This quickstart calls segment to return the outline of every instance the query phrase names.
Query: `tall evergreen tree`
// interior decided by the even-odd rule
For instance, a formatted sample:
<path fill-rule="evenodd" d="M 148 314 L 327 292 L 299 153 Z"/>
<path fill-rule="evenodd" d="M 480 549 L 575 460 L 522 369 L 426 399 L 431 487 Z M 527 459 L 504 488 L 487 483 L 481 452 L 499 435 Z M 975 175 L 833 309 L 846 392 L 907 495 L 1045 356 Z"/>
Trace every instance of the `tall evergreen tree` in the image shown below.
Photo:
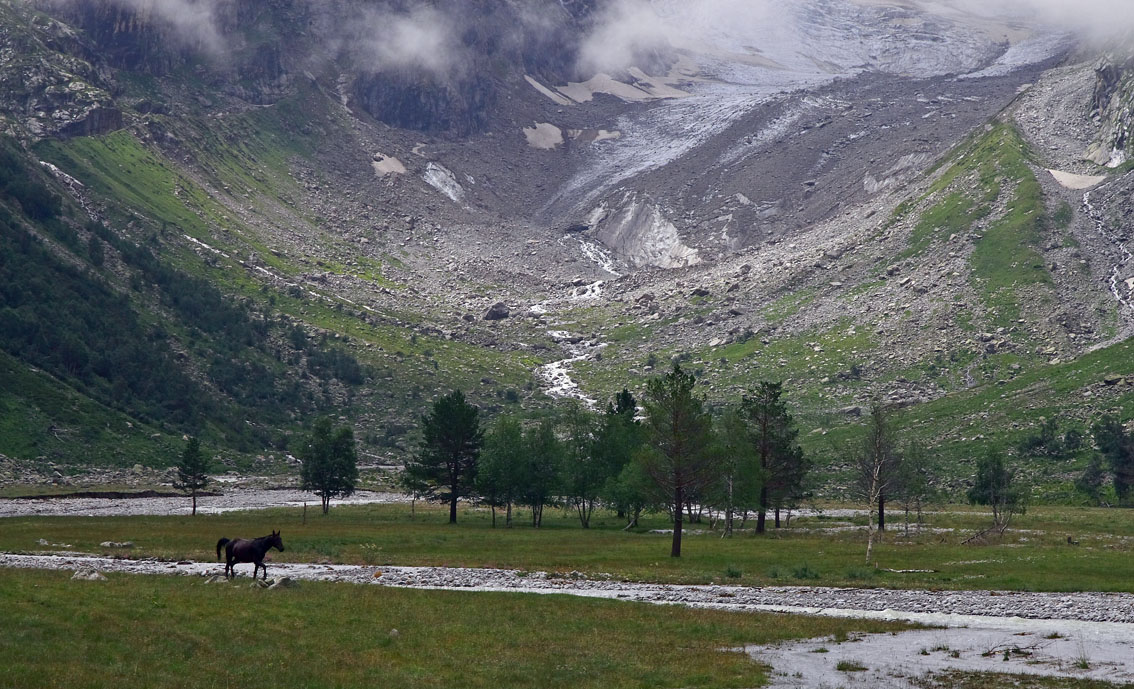
<path fill-rule="evenodd" d="M 747 424 L 761 483 L 757 515 L 757 533 L 765 532 L 767 511 L 772 507 L 776 508 L 778 526 L 779 509 L 802 495 L 804 479 L 811 466 L 797 442 L 798 431 L 782 397 L 782 384 L 764 381 L 742 398 L 740 412 Z"/>
<path fill-rule="evenodd" d="M 712 452 L 712 431 L 711 418 L 704 408 L 703 400 L 694 394 L 695 377 L 681 369 L 680 365 L 676 364 L 669 374 L 649 380 L 645 404 L 646 415 L 645 428 L 651 452 L 646 453 L 644 467 L 658 488 L 668 496 L 674 519 L 674 532 L 671 549 L 671 557 L 680 557 L 683 520 L 683 510 L 689 497 L 701 491 L 713 478 L 716 454 Z"/>
<path fill-rule="evenodd" d="M 450 504 L 449 523 L 456 523 L 458 499 L 469 496 L 473 489 L 483 434 L 479 424 L 479 410 L 467 402 L 462 392 L 457 390 L 436 400 L 430 413 L 422 417 L 422 439 L 418 455 L 407 464 L 405 471 L 426 487 L 426 498 Z"/>
<path fill-rule="evenodd" d="M 641 423 L 636 419 L 637 403 L 633 395 L 624 388 L 616 397 L 614 404 L 608 403 L 606 411 L 598 421 L 593 451 L 597 462 L 606 478 L 600 495 L 618 511 L 620 516 L 626 515 L 623 506 L 628 495 L 627 489 L 630 484 L 619 485 L 623 472 L 632 462 L 635 455 L 644 442 L 644 433 Z"/>
<path fill-rule="evenodd" d="M 358 480 L 357 453 L 353 432 L 348 426 L 333 428 L 331 420 L 325 416 L 316 420 L 310 435 L 300 450 L 302 489 L 311 491 L 320 497 L 323 515 L 328 513 L 331 499 L 350 496 L 354 491 Z"/>
<path fill-rule="evenodd" d="M 210 458 L 201 451 L 199 440 L 195 437 L 190 437 L 177 466 L 177 478 L 173 484 L 176 489 L 189 492 L 192 497 L 192 515 L 196 514 L 198 493 L 208 485 L 209 481 L 208 473 L 211 462 Z"/>

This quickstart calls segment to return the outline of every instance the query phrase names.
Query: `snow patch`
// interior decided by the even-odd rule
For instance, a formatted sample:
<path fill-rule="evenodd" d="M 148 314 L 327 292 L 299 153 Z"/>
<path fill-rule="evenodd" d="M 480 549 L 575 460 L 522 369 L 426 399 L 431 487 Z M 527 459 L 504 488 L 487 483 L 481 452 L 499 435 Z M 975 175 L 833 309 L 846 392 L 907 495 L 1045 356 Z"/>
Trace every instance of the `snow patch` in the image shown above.
<path fill-rule="evenodd" d="M 689 93 L 668 85 L 663 78 L 650 77 L 638 70 L 632 68 L 631 73 L 638 80 L 632 85 L 617 80 L 605 73 L 600 73 L 583 82 L 570 82 L 564 86 L 557 87 L 558 91 L 576 103 L 584 103 L 592 101 L 597 94 L 607 94 L 628 102 L 643 102 L 653 100 L 688 97 Z"/>
<path fill-rule="evenodd" d="M 392 156 L 387 156 L 381 153 L 377 153 L 373 155 L 372 166 L 376 174 L 380 177 L 392 174 L 405 174 L 407 170 L 402 162 L 398 159 Z"/>
<path fill-rule="evenodd" d="M 557 104 L 563 106 L 569 106 L 575 104 L 571 100 L 545 86 L 529 75 L 525 75 L 525 80 L 540 93 Z"/>
<path fill-rule="evenodd" d="M 443 166 L 430 161 L 427 165 L 423 178 L 425 182 L 436 189 L 456 203 L 461 203 L 466 192 L 458 182 L 455 174 Z"/>
<path fill-rule="evenodd" d="M 598 239 L 615 253 L 632 265 L 671 268 L 685 267 L 700 263 L 698 251 L 683 244 L 676 228 L 665 216 L 658 206 L 642 199 L 635 194 L 626 194 L 619 208 L 609 212 L 603 207 L 592 213 Z"/>
<path fill-rule="evenodd" d="M 556 148 L 564 143 L 563 131 L 555 125 L 548 123 L 537 123 L 530 127 L 524 128 L 523 131 L 529 147 L 542 150 L 550 150 Z"/>
<path fill-rule="evenodd" d="M 1096 176 L 1071 173 L 1052 169 L 1048 169 L 1048 171 L 1060 185 L 1068 189 L 1077 190 L 1085 190 L 1095 186 L 1106 180 L 1106 176 Z"/>
<path fill-rule="evenodd" d="M 1113 169 L 1117 168 L 1125 164 L 1128 158 L 1124 150 L 1123 150 L 1116 147 L 1112 149 L 1109 160 L 1106 164 L 1106 167 Z"/>

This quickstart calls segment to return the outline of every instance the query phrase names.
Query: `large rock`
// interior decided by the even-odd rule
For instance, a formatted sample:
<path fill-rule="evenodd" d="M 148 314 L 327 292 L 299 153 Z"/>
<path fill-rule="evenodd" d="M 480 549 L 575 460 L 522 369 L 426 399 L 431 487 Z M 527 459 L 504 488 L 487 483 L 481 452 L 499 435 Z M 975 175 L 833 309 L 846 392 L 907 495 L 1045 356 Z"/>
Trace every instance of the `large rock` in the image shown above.
<path fill-rule="evenodd" d="M 502 320 L 508 318 L 510 315 L 510 311 L 504 302 L 498 302 L 488 309 L 483 318 L 490 321 Z"/>

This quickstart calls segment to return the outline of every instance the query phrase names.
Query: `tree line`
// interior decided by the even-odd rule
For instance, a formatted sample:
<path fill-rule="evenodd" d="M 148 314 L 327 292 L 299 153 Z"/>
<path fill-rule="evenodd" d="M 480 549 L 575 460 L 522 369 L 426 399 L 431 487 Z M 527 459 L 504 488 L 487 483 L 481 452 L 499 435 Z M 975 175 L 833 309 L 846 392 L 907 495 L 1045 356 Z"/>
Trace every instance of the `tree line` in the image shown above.
<path fill-rule="evenodd" d="M 529 417 L 502 415 L 484 428 L 479 410 L 458 390 L 438 398 L 421 418 L 421 439 L 417 453 L 407 462 L 400 481 L 412 496 L 448 504 L 450 523 L 456 523 L 460 500 L 489 506 L 494 528 L 501 513 L 505 527 L 513 526 L 513 507 L 529 508 L 532 527 L 540 528 L 545 507 L 560 507 L 575 513 L 582 528 L 589 528 L 596 508 L 610 508 L 634 528 L 643 512 L 653 510 L 668 512 L 673 524 L 671 556 L 681 556 L 683 524 L 708 518 L 730 536 L 737 520 L 756 519 L 755 532 L 764 533 L 770 515 L 778 528 L 782 512 L 796 507 L 805 497 L 812 463 L 797 442 L 798 430 L 786 403 L 782 383 L 762 381 L 733 404 L 711 410 L 696 389 L 696 377 L 675 363 L 670 373 L 649 380 L 641 403 L 625 388 L 596 413 L 576 403 L 557 414 Z M 851 491 L 868 506 L 867 563 L 886 525 L 886 507 L 896 505 L 905 513 L 906 529 L 912 513 L 920 527 L 923 509 L 937 492 L 938 479 L 930 452 L 917 441 L 900 444 L 893 409 L 875 400 L 857 444 L 833 450 L 850 459 L 854 472 Z M 322 417 L 296 448 L 301 464 L 302 488 L 320 495 L 324 514 L 333 498 L 351 495 L 358 483 L 357 455 L 353 431 Z M 994 523 L 969 540 L 1005 530 L 1012 516 L 1026 510 L 1026 490 L 1002 452 L 991 449 L 976 460 L 975 474 L 965 495 L 969 502 L 990 507 Z M 1134 486 L 1134 435 L 1115 416 L 1106 416 L 1090 429 L 1097 451 L 1077 485 L 1092 477 L 1089 487 L 1097 494 L 1109 468 L 1116 495 L 1125 500 Z M 179 467 L 178 487 L 197 492 L 205 486 L 208 463 L 192 438 Z M 1044 423 L 1036 439 L 1024 438 L 1019 447 L 1037 448 L 1072 444 Z"/>
<path fill-rule="evenodd" d="M 718 514 L 726 533 L 731 533 L 736 515 L 756 514 L 758 532 L 764 531 L 767 516 L 796 505 L 802 497 L 811 463 L 798 444 L 795 423 L 784 402 L 782 384 L 763 381 L 733 405 L 711 411 L 696 390 L 696 378 L 676 364 L 670 373 L 650 380 L 640 406 L 631 392 L 622 389 L 599 414 L 576 404 L 558 416 L 533 419 L 502 415 L 484 430 L 477 410 L 459 390 L 438 399 L 421 421 L 422 439 L 419 451 L 406 465 L 402 482 L 413 495 L 449 504 L 449 522 L 456 522 L 458 500 L 476 500 L 492 508 L 494 525 L 501 510 L 506 527 L 512 525 L 513 506 L 529 507 L 533 526 L 540 527 L 544 508 L 557 505 L 575 512 L 582 528 L 588 528 L 598 505 L 610 506 L 632 527 L 645 509 L 667 510 L 674 523 L 671 556 L 680 556 L 683 523 Z"/>

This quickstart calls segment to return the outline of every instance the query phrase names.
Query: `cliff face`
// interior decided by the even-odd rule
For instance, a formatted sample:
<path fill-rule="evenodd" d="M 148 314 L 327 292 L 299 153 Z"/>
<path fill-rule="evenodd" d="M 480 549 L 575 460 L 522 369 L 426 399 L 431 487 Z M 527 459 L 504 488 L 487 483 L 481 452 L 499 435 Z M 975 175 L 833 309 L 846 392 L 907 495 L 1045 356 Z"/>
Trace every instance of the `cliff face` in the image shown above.
<path fill-rule="evenodd" d="M 179 16 L 160 9 L 156 0 L 36 0 L 35 6 L 77 29 L 87 49 L 109 68 L 161 78 L 189 68 L 212 89 L 256 105 L 273 104 L 291 92 L 296 79 L 308 76 L 347 86 L 347 94 L 376 119 L 399 128 L 461 136 L 485 129 L 502 92 L 526 73 L 557 82 L 573 75 L 580 22 L 591 12 L 588 2 L 515 2 L 511 0 L 445 1 L 415 5 L 383 0 L 221 0 L 205 4 L 200 16 Z M 403 56 L 397 30 L 428 32 L 437 28 L 415 14 L 423 9 L 445 19 L 446 32 L 430 45 L 428 36 L 414 36 L 416 44 L 425 44 L 433 54 Z"/>
<path fill-rule="evenodd" d="M 0 122 L 5 122 L 7 133 L 26 132 L 36 137 L 98 134 L 118 128 L 122 123 L 122 115 L 114 103 L 115 82 L 110 68 L 81 36 L 65 24 L 35 15 L 20 5 L 0 5 L 0 92 L 5 96 L 0 102 Z"/>
<path fill-rule="evenodd" d="M 1134 128 L 1134 56 L 1119 57 L 1109 56 L 1099 62 L 1096 68 L 1096 84 L 1092 105 L 1092 116 L 1100 126 L 1099 134 L 1087 153 L 1087 158 L 1098 164 L 1116 168 L 1125 163 L 1131 156 L 1134 149 L 1134 139 L 1131 135 Z"/>
<path fill-rule="evenodd" d="M 572 76 L 576 60 L 577 26 L 574 17 L 556 5 L 554 10 L 541 9 L 539 25 L 533 25 L 530 15 L 533 3 L 518 5 L 496 0 L 473 3 L 453 3 L 445 11 L 454 27 L 460 27 L 440 49 L 453 63 L 446 69 L 427 69 L 416 65 L 374 66 L 341 55 L 338 60 L 356 62 L 351 66 L 357 74 L 352 93 L 361 106 L 378 120 L 398 127 L 432 133 L 447 133 L 463 136 L 486 129 L 504 91 L 528 73 L 557 83 Z"/>

